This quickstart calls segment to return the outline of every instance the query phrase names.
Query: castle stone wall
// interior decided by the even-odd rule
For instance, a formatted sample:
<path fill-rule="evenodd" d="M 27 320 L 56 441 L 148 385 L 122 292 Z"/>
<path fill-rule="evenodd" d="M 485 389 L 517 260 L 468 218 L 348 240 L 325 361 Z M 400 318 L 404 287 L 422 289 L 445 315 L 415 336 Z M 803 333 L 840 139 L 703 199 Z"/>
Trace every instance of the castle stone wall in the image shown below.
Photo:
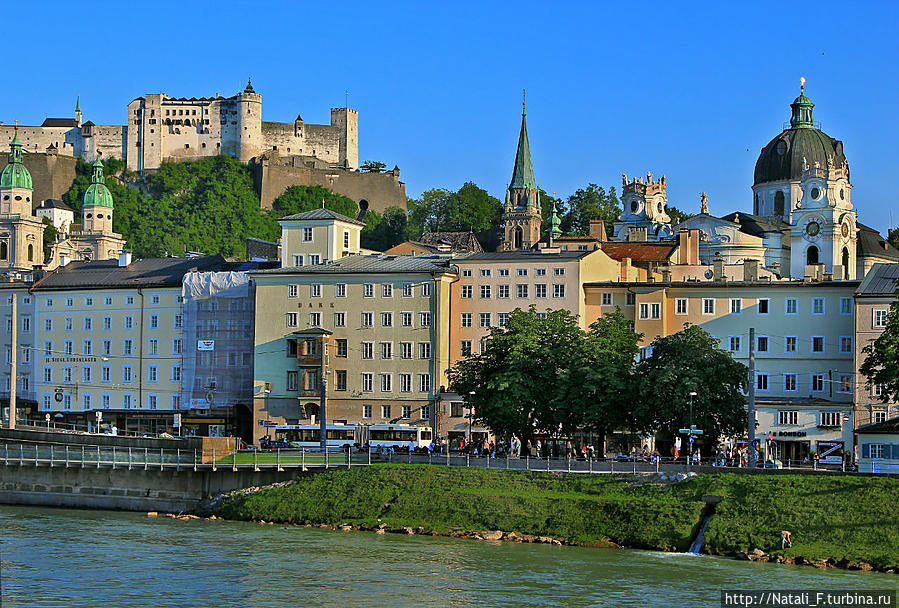
<path fill-rule="evenodd" d="M 69 189 L 76 176 L 75 168 L 77 160 L 71 156 L 40 153 L 24 154 L 24 164 L 31 174 L 33 183 L 32 208 L 36 207 L 44 200 L 48 198 L 61 199 L 62 195 Z M 0 172 L 8 163 L 8 154 L 0 154 Z"/>

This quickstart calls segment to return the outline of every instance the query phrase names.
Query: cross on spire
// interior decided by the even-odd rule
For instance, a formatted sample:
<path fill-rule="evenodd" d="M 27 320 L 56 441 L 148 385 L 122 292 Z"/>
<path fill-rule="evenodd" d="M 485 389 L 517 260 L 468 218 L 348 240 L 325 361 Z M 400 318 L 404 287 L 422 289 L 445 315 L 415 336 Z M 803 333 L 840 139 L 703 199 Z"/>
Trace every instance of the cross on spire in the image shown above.
<path fill-rule="evenodd" d="M 523 89 L 522 93 L 523 97 L 522 108 L 522 114 L 524 115 L 526 112 L 526 89 Z"/>

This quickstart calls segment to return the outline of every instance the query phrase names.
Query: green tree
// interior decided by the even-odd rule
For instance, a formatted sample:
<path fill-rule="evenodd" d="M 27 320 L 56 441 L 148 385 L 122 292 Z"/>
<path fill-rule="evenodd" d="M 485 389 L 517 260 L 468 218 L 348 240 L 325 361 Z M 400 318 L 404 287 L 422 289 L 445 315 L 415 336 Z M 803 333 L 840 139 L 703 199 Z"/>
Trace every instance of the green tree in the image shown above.
<path fill-rule="evenodd" d="M 55 241 L 58 235 L 58 231 L 48 217 L 43 217 L 41 222 L 45 225 L 43 236 L 43 253 L 45 264 L 50 258 L 52 245 Z"/>
<path fill-rule="evenodd" d="M 420 199 L 408 199 L 408 221 L 406 234 L 408 239 L 417 240 L 423 233 L 442 231 L 479 231 L 498 226 L 502 215 L 502 205 L 500 201 L 472 182 L 467 182 L 456 192 L 445 189 L 433 189 L 423 192 Z"/>
<path fill-rule="evenodd" d="M 672 205 L 666 206 L 666 210 L 668 214 L 671 219 L 672 224 L 680 223 L 690 218 L 694 215 L 680 210 Z"/>
<path fill-rule="evenodd" d="M 881 335 L 870 344 L 864 347 L 862 351 L 865 357 L 860 369 L 861 374 L 867 378 L 867 387 L 871 388 L 875 386 L 881 387 L 880 399 L 885 403 L 899 400 L 899 292 L 897 292 L 897 299 L 891 304 L 886 324 Z"/>
<path fill-rule="evenodd" d="M 517 309 L 511 313 L 505 329 L 493 328 L 480 353 L 457 362 L 449 371 L 449 384 L 452 390 L 467 397 L 469 404 L 474 405 L 475 419 L 500 435 L 515 435 L 524 441 L 541 433 L 556 436 L 572 432 L 582 424 L 582 413 L 591 398 L 591 393 L 576 390 L 581 381 L 577 372 L 588 368 L 590 361 L 585 333 L 578 325 L 577 318 L 566 310 L 549 311 L 542 318 L 533 306 L 528 310 Z"/>
<path fill-rule="evenodd" d="M 366 225 L 361 236 L 361 243 L 364 248 L 380 251 L 384 251 L 404 241 L 407 222 L 406 210 L 393 206 L 387 208 L 381 216 L 370 210 L 365 216 L 371 223 Z"/>
<path fill-rule="evenodd" d="M 303 186 L 295 185 L 289 187 L 277 198 L 273 201 L 271 214 L 275 217 L 281 217 L 313 210 L 322 207 L 351 218 L 357 218 L 359 207 L 355 201 L 345 196 L 333 192 L 323 186 Z"/>
<path fill-rule="evenodd" d="M 567 211 L 562 223 L 562 231 L 576 235 L 589 235 L 590 220 L 603 220 L 608 231 L 618 218 L 622 209 L 614 186 L 610 188 L 608 192 L 602 187 L 592 183 L 585 188 L 579 189 L 567 199 Z"/>
<path fill-rule="evenodd" d="M 360 167 L 361 170 L 368 172 L 380 173 L 386 168 L 386 164 L 380 161 L 367 160 L 362 163 Z"/>
<path fill-rule="evenodd" d="M 690 392 L 698 393 L 693 399 L 692 422 L 705 431 L 705 435 L 714 446 L 720 436 L 734 436 L 743 433 L 746 427 L 745 399 L 741 390 L 746 384 L 747 368 L 718 347 L 718 340 L 697 325 L 688 325 L 684 330 L 672 335 L 658 338 L 652 342 L 652 355 L 636 364 L 636 374 L 639 379 L 638 398 L 632 414 L 631 428 L 638 431 L 676 433 L 677 429 L 690 426 Z"/>
<path fill-rule="evenodd" d="M 890 228 L 888 232 L 888 242 L 894 247 L 899 249 L 899 228 Z"/>

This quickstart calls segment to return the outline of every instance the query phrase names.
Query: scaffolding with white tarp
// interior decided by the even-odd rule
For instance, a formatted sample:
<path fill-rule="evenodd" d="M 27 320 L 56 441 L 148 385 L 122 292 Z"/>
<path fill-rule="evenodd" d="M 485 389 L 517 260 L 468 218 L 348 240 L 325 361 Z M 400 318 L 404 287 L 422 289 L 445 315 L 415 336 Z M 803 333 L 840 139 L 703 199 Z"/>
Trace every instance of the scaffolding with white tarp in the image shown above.
<path fill-rule="evenodd" d="M 183 331 L 182 388 L 181 408 L 201 413 L 230 408 L 238 404 L 251 405 L 253 386 L 254 318 L 254 288 L 245 272 L 190 272 L 184 276 L 182 285 L 183 305 Z"/>

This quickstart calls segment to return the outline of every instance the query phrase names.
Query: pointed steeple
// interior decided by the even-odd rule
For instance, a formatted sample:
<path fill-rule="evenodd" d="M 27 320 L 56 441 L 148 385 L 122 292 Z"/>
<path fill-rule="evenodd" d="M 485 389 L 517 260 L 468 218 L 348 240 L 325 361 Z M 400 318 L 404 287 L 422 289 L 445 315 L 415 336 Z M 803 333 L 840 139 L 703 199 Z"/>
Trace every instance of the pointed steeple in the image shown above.
<path fill-rule="evenodd" d="M 80 95 L 76 97 L 76 106 L 75 111 L 76 113 L 80 113 L 81 112 L 80 105 Z"/>
<path fill-rule="evenodd" d="M 523 102 L 522 120 L 517 151 L 512 178 L 509 187 L 510 189 L 521 188 L 537 188 L 535 179 L 529 146 L 526 124 L 526 114 Z"/>

